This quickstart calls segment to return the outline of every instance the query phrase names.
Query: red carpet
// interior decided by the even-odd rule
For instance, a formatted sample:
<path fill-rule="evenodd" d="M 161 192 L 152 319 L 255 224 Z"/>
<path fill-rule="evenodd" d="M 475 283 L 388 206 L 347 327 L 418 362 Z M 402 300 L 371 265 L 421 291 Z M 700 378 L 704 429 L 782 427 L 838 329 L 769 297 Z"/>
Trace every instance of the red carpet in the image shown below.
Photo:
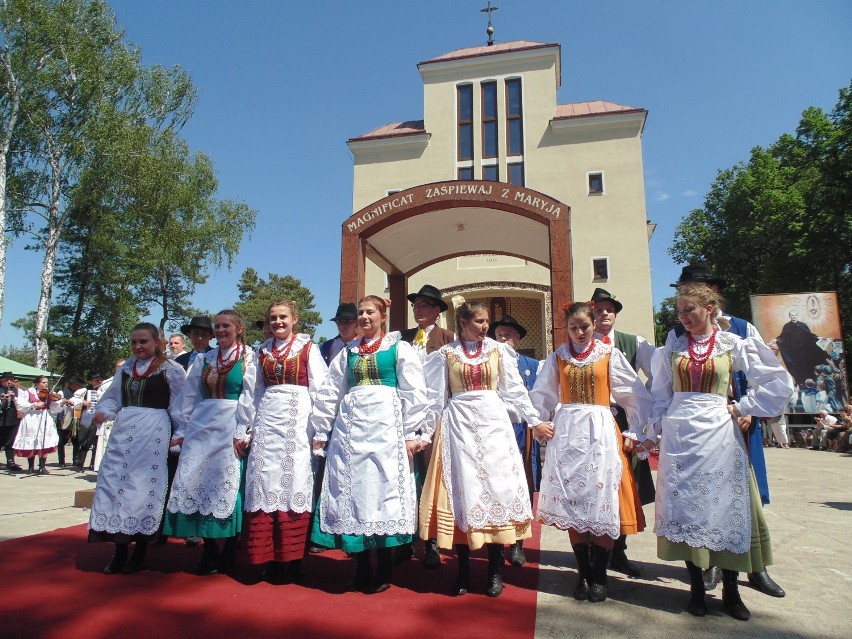
<path fill-rule="evenodd" d="M 187 637 L 191 639 L 279 637 L 370 638 L 418 639 L 438 635 L 449 637 L 480 637 L 491 636 L 533 638 L 535 625 L 540 528 L 534 525 L 534 538 L 524 543 L 528 564 L 523 568 L 503 567 L 505 590 L 496 600 L 484 596 L 487 567 L 484 548 L 472 556 L 473 593 L 458 598 L 447 596 L 455 579 L 456 563 L 453 555 L 444 555 L 441 568 L 426 572 L 417 559 L 395 569 L 392 589 L 377 595 L 342 592 L 354 571 L 354 562 L 336 550 L 306 558 L 300 584 L 277 586 L 258 581 L 261 568 L 240 563 L 231 576 L 199 577 L 188 573 L 201 555 L 200 547 L 186 547 L 180 540 L 149 548 L 147 570 L 135 575 L 103 575 L 101 571 L 111 556 L 112 544 L 86 542 L 86 527 L 82 525 L 0 543 L 0 635 L 5 639 L 166 639 Z"/>

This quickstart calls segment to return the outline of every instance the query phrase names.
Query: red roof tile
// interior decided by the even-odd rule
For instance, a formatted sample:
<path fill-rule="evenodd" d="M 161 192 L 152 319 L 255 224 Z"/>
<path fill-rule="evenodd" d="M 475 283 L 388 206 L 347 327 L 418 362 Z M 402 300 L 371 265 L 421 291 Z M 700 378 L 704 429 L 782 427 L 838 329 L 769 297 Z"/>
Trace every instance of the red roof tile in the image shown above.
<path fill-rule="evenodd" d="M 485 45 L 459 49 L 419 63 L 418 67 L 422 65 L 440 62 L 505 53 L 542 48 L 555 47 L 559 48 L 559 45 L 554 43 L 544 43 L 525 41 L 515 41 L 511 42 L 499 43 L 490 46 Z"/>
<path fill-rule="evenodd" d="M 621 105 L 605 101 L 598 100 L 596 101 L 582 102 L 557 105 L 555 119 L 564 119 L 590 117 L 615 114 L 620 113 L 636 113 L 643 112 L 645 109 Z"/>
<path fill-rule="evenodd" d="M 415 121 L 409 121 L 392 123 L 379 127 L 360 136 L 350 139 L 349 141 L 378 139 L 403 136 L 416 135 L 425 133 L 424 120 L 417 120 Z"/>

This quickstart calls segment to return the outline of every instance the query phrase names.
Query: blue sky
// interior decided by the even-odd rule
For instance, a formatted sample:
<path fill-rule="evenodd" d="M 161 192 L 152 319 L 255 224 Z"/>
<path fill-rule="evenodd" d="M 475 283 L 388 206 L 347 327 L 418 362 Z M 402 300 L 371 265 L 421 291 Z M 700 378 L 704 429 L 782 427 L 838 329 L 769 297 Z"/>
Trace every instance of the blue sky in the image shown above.
<path fill-rule="evenodd" d="M 192 147 L 213 157 L 222 196 L 240 199 L 258 211 L 257 226 L 230 271 L 218 271 L 195 293 L 194 304 L 214 312 L 235 303 L 239 275 L 250 265 L 261 273 L 291 274 L 314 292 L 317 309 L 327 318 L 334 314 L 339 290 L 340 224 L 352 211 L 352 158 L 344 141 L 389 122 L 423 118 L 422 85 L 416 63 L 459 48 L 485 43 L 484 0 L 361 0 L 357 2 L 325 2 L 189 0 L 112 0 L 111 5 L 147 64 L 180 65 L 190 72 L 200 92 L 195 114 L 182 133 Z M 558 103 L 603 99 L 649 110 L 643 141 L 648 218 L 659 225 L 650 243 L 654 304 L 671 293 L 669 285 L 681 273 L 666 252 L 679 219 L 701 203 L 718 170 L 747 159 L 751 147 L 769 145 L 783 133 L 794 132 L 803 109 L 813 105 L 830 111 L 852 76 L 852 4 L 846 0 L 787 1 L 721 0 L 712 3 L 620 0 L 596 3 L 561 0 L 495 0 L 495 40 L 554 42 L 562 44 L 562 83 Z M 23 240 L 10 246 L 1 345 L 22 345 L 26 338 L 9 324 L 37 306 L 41 255 L 23 250 Z M 317 335 L 334 336 L 334 325 L 322 324 Z"/>

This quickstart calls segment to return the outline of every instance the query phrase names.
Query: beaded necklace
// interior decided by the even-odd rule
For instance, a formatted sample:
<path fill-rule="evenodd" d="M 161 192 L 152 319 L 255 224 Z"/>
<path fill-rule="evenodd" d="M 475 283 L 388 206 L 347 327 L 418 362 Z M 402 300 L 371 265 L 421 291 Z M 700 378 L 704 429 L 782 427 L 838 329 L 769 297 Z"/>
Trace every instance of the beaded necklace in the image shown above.
<path fill-rule="evenodd" d="M 272 353 L 275 358 L 280 362 L 286 361 L 288 358 L 297 335 L 294 333 L 286 344 L 282 344 L 280 347 L 276 347 L 277 338 L 273 338 L 273 346 Z"/>
<path fill-rule="evenodd" d="M 690 362 L 689 366 L 693 389 L 697 389 L 701 387 L 701 380 L 704 369 L 704 364 L 712 357 L 718 332 L 718 328 L 714 328 L 709 337 L 703 340 L 696 340 L 691 333 L 687 333 L 689 358 Z M 696 349 L 696 346 L 703 347 L 707 346 L 703 353 L 699 353 Z"/>
<path fill-rule="evenodd" d="M 593 350 L 595 346 L 595 340 L 593 336 L 589 345 L 586 350 L 578 353 L 574 347 L 573 341 L 569 339 L 568 342 L 569 350 L 573 358 L 578 361 L 583 361 L 590 355 Z"/>
<path fill-rule="evenodd" d="M 242 345 L 239 343 L 234 351 L 235 355 L 232 361 L 229 355 L 227 360 L 223 359 L 221 346 L 218 351 L 217 356 L 216 371 L 218 375 L 222 376 L 227 374 L 239 360 L 241 355 Z"/>
<path fill-rule="evenodd" d="M 378 351 L 382 343 L 385 333 L 381 332 L 376 340 L 370 345 L 366 345 L 366 337 L 362 337 L 358 350 L 359 356 L 364 357 L 369 359 L 372 355 Z"/>
<path fill-rule="evenodd" d="M 482 352 L 483 348 L 484 341 L 479 339 L 477 348 L 472 352 L 467 351 L 466 342 L 463 338 L 461 344 L 464 354 L 470 359 L 474 359 L 480 356 Z"/>
<path fill-rule="evenodd" d="M 155 358 L 151 360 L 151 361 L 146 371 L 140 374 L 137 369 L 138 359 L 134 361 L 131 374 L 130 388 L 135 394 L 143 384 L 145 379 L 152 375 L 158 367 L 155 364 Z"/>

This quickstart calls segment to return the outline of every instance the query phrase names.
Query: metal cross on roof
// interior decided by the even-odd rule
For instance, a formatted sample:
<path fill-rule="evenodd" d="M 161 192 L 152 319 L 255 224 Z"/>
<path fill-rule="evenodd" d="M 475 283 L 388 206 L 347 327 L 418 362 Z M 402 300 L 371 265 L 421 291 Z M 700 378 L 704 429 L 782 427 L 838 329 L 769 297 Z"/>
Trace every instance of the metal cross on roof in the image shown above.
<path fill-rule="evenodd" d="M 493 38 L 494 29 L 492 25 L 491 18 L 491 14 L 499 8 L 491 6 L 490 0 L 488 0 L 486 7 L 480 10 L 480 11 L 488 14 L 488 25 L 486 30 L 488 37 L 487 45 L 491 47 L 494 43 Z"/>

